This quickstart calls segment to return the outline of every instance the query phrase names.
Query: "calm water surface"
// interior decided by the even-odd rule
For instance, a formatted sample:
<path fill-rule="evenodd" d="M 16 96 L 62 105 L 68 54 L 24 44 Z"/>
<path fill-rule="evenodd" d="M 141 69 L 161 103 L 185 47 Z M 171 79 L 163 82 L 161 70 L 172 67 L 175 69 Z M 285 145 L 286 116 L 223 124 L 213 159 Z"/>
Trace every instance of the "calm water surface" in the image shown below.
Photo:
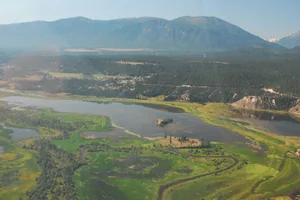
<path fill-rule="evenodd" d="M 272 132 L 280 135 L 289 136 L 300 136 L 300 119 L 298 119 L 288 114 L 279 114 L 275 113 L 258 111 L 240 110 L 236 110 L 236 112 L 240 113 L 242 117 L 244 117 L 248 118 L 251 123 L 262 129 L 271 131 Z"/>
<path fill-rule="evenodd" d="M 8 127 L 3 124 L 2 125 L 4 129 L 12 130 L 12 133 L 9 135 L 14 139 L 24 139 L 29 138 L 36 137 L 38 136 L 38 132 L 36 130 L 32 129 L 18 128 L 12 127 Z"/>
<path fill-rule="evenodd" d="M 174 110 L 176 112 L 172 112 L 172 109 L 166 110 L 159 110 L 152 106 L 147 108 L 146 105 L 129 104 L 115 103 L 103 104 L 87 102 L 75 100 L 50 100 L 21 97 L 12 96 L 2 99 L 12 105 L 16 105 L 20 107 L 31 107 L 33 106 L 43 108 L 51 108 L 59 112 L 68 112 L 84 114 L 89 114 L 107 116 L 111 118 L 112 122 L 119 126 L 123 127 L 132 132 L 140 134 L 142 136 L 152 137 L 159 136 L 164 136 L 166 132 L 168 135 L 179 136 L 184 135 L 188 137 L 199 138 L 203 138 L 210 141 L 216 141 L 228 143 L 237 142 L 242 142 L 246 140 L 243 136 L 226 129 L 219 127 L 210 125 L 205 123 L 198 118 L 189 114 L 184 113 L 180 113 L 178 109 Z M 160 118 L 174 118 L 174 123 L 166 126 L 163 128 L 156 126 L 155 121 Z"/>

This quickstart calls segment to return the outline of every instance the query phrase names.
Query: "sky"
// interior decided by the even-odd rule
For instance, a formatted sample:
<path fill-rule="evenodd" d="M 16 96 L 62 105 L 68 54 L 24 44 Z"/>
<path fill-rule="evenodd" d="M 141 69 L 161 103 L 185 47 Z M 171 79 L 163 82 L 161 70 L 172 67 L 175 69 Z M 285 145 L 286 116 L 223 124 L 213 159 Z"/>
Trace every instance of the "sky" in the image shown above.
<path fill-rule="evenodd" d="M 92 19 L 96 19 L 103 20 L 120 18 L 139 17 L 145 16 L 158 17 L 168 19 L 174 19 L 181 16 L 215 16 L 238 26 L 248 31 L 265 39 L 275 38 L 281 38 L 296 32 L 300 30 L 300 0 L 1 0 L 0 5 L 0 24 L 5 24 L 41 20 L 51 21 L 63 18 L 82 16 Z"/>

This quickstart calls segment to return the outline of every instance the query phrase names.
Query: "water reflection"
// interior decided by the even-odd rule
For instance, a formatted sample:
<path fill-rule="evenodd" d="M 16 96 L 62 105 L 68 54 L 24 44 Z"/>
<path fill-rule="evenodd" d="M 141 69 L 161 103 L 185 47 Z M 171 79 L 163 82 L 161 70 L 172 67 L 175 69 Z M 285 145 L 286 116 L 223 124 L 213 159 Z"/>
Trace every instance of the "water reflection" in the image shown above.
<path fill-rule="evenodd" d="M 244 117 L 260 120 L 277 121 L 287 121 L 295 123 L 299 123 L 300 125 L 300 120 L 295 118 L 288 114 L 283 114 L 268 112 L 263 111 L 245 110 L 235 110 L 237 113 Z"/>
<path fill-rule="evenodd" d="M 235 110 L 240 116 L 246 118 L 244 117 L 249 118 L 249 121 L 255 126 L 266 131 L 270 131 L 276 134 L 287 136 L 300 136 L 300 120 L 288 114 L 283 114 L 268 112 L 259 111 L 245 110 Z"/>
<path fill-rule="evenodd" d="M 38 136 L 38 132 L 37 131 L 33 129 L 18 128 L 12 127 L 8 127 L 4 125 L 6 124 L 2 123 L 1 125 L 2 125 L 4 129 L 10 130 L 13 132 L 9 135 L 14 139 L 25 139 L 29 138 L 36 137 Z"/>
<path fill-rule="evenodd" d="M 245 138 L 244 137 L 224 128 L 207 124 L 200 119 L 192 115 L 185 113 L 179 113 L 171 107 L 145 104 L 142 105 L 138 104 L 126 104 L 113 102 L 113 103 L 105 103 L 100 104 L 75 100 L 60 100 L 40 99 L 21 97 L 14 96 L 2 99 L 13 105 L 19 105 L 19 107 L 27 107 L 32 106 L 44 108 L 51 108 L 59 112 L 66 112 L 107 116 L 111 118 L 112 122 L 118 126 L 125 128 L 131 132 L 140 134 L 143 137 L 162 137 L 166 134 L 164 129 L 156 125 L 156 120 L 164 118 L 172 118 L 177 127 L 174 136 L 182 136 L 182 132 L 188 137 L 201 139 L 202 138 L 209 141 L 215 141 L 228 143 L 239 142 L 244 142 Z M 160 109 L 162 108 L 168 110 L 168 111 Z"/>
<path fill-rule="evenodd" d="M 144 107 L 151 108 L 158 110 L 169 112 L 176 113 L 185 113 L 185 111 L 183 109 L 179 108 L 166 105 L 157 104 L 145 103 L 136 103 L 122 102 L 118 102 L 125 105 L 139 105 Z M 96 102 L 94 103 L 101 104 L 114 104 L 117 102 Z"/>

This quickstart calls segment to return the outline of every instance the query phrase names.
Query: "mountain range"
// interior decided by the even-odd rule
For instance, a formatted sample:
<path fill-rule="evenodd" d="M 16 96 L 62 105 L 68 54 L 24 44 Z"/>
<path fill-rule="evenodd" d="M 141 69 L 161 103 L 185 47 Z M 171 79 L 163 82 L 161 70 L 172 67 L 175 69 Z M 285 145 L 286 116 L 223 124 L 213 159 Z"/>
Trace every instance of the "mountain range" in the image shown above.
<path fill-rule="evenodd" d="M 287 48 L 293 48 L 299 45 L 300 45 L 300 31 L 298 32 L 293 34 L 289 36 L 283 38 L 278 41 L 277 43 Z"/>
<path fill-rule="evenodd" d="M 261 48 L 280 49 L 281 47 L 277 44 L 266 41 L 230 23 L 215 17 L 190 17 L 186 16 L 171 20 L 149 17 L 109 20 L 93 20 L 82 17 L 63 19 L 51 22 L 42 21 L 38 21 L 4 25 L 0 25 L 1 48 L 35 49 L 53 46 L 61 48 L 140 48 L 157 49 L 180 50 L 193 50 L 218 51 L 252 47 Z"/>

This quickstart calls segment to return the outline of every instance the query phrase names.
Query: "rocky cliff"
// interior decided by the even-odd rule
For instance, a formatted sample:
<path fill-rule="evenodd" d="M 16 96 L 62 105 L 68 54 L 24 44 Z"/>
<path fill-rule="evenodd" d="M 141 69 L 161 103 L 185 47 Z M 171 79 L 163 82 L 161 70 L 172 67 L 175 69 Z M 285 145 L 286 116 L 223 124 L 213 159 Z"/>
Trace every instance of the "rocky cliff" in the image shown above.
<path fill-rule="evenodd" d="M 295 106 L 290 109 L 289 108 L 289 113 L 296 115 L 299 115 L 300 117 L 300 104 L 299 104 Z"/>
<path fill-rule="evenodd" d="M 261 97 L 253 96 L 245 96 L 244 98 L 238 101 L 233 103 L 232 105 L 236 107 L 251 109 L 264 109 L 264 105 L 262 100 Z"/>
<path fill-rule="evenodd" d="M 284 95 L 272 94 L 265 95 L 267 94 L 260 96 L 246 96 L 242 99 L 238 101 L 233 103 L 232 105 L 236 107 L 250 109 L 265 109 L 280 110 L 284 110 L 288 111 L 289 110 L 297 105 L 299 101 L 297 98 Z M 300 110 L 300 105 L 299 108 Z"/>

